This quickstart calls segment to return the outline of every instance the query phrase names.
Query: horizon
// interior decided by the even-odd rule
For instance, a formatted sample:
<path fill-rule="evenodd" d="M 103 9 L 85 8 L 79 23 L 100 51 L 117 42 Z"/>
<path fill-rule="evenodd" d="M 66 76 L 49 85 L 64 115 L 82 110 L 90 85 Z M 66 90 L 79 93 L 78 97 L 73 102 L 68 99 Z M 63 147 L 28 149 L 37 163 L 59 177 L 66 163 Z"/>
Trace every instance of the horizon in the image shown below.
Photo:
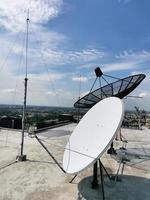
<path fill-rule="evenodd" d="M 60 108 L 73 109 L 78 110 L 78 108 L 72 107 L 67 107 L 59 106 L 61 107 L 55 106 L 51 106 L 37 105 L 27 105 L 27 109 L 29 107 L 39 107 L 43 108 L 41 107 L 50 108 L 57 108 L 55 109 Z M 15 104 L 0 104 L 0 108 L 1 110 L 1 106 L 9 106 L 7 107 L 11 106 L 9 107 L 14 106 L 22 107 L 24 106 L 20 104 L 16 105 L 18 104 L 13 105 Z M 136 111 L 135 108 L 131 109 L 126 109 L 125 107 L 125 112 L 126 112 L 130 111 L 128 112 L 132 111 L 130 112 L 135 112 Z M 146 110 L 142 109 L 139 107 L 140 111 L 144 111 L 143 110 L 149 113 L 150 111 L 150 110 Z M 90 109 L 83 108 L 85 109 L 80 108 L 81 111 L 88 110 Z"/>
<path fill-rule="evenodd" d="M 78 99 L 89 91 L 95 78 L 94 69 L 99 66 L 103 72 L 109 75 L 121 78 L 139 73 L 143 73 L 147 76 L 142 82 L 130 95 L 142 97 L 142 99 L 129 98 L 125 100 L 125 109 L 134 110 L 134 105 L 150 112 L 150 92 L 149 88 L 150 84 L 150 28 L 149 23 L 150 15 L 149 10 L 150 2 L 137 0 L 113 0 L 109 1 L 103 0 L 84 1 L 62 0 L 49 1 L 45 0 L 23 0 L 10 2 L 2 0 L 0 6 L 0 43 L 3 48 L 0 49 L 0 104 L 9 104 L 22 105 L 24 94 L 25 59 L 25 39 L 27 11 L 29 8 L 29 37 L 28 60 L 28 87 L 27 104 L 35 106 L 66 107 L 73 107 L 73 105 Z"/>

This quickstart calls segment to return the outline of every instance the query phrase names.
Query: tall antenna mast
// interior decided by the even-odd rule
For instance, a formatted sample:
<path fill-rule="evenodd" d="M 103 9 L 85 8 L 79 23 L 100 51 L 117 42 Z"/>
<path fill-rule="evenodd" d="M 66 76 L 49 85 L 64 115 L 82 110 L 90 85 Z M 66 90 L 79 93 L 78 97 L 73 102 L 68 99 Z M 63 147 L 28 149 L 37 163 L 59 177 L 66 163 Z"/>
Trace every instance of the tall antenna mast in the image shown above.
<path fill-rule="evenodd" d="M 23 154 L 24 143 L 24 139 L 25 125 L 26 112 L 26 108 L 27 92 L 27 88 L 28 76 L 27 78 L 28 72 L 28 34 L 29 18 L 29 8 L 27 12 L 26 26 L 27 30 L 26 28 L 26 58 L 25 71 L 24 86 L 24 101 L 23 108 L 22 123 L 22 134 L 21 147 L 21 151 L 19 157 L 18 155 L 18 160 L 21 161 L 26 161 L 26 155 Z"/>

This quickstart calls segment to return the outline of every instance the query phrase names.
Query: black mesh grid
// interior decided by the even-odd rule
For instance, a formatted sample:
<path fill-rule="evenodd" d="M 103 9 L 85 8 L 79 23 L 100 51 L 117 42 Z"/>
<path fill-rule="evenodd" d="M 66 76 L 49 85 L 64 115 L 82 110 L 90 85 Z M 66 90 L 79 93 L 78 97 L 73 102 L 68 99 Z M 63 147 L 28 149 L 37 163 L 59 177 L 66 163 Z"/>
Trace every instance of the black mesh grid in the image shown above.
<path fill-rule="evenodd" d="M 121 99 L 126 96 L 134 90 L 141 82 L 145 77 L 145 75 L 143 74 L 138 74 L 136 75 L 131 76 L 121 79 L 120 79 L 112 83 L 106 85 L 102 87 L 97 89 L 98 90 L 91 91 L 91 92 L 80 99 L 74 104 L 74 107 L 79 108 L 89 108 L 93 107 L 96 103 L 103 99 L 107 97 L 115 96 L 121 98 Z"/>

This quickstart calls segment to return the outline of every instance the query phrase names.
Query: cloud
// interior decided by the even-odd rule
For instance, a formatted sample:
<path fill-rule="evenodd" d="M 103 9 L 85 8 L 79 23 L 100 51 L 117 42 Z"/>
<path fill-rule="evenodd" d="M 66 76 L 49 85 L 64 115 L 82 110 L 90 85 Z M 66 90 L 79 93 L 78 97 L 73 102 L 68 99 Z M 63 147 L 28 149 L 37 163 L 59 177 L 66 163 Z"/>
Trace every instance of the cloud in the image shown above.
<path fill-rule="evenodd" d="M 29 80 L 34 81 L 39 81 L 37 82 L 41 81 L 44 82 L 42 81 L 47 81 L 45 82 L 50 81 L 54 81 L 52 82 L 60 80 L 65 77 L 65 74 L 55 73 L 50 72 L 47 74 L 48 73 L 33 74 L 28 74 L 28 76 Z"/>
<path fill-rule="evenodd" d="M 21 104 L 23 103 L 24 87 L 25 56 L 25 40 L 27 11 L 28 7 L 30 11 L 29 36 L 28 63 L 28 93 L 27 100 L 28 104 L 52 105 L 56 105 L 56 96 L 61 96 L 63 100 L 61 105 L 72 105 L 75 95 L 72 90 L 68 91 L 65 87 L 68 83 L 65 74 L 55 72 L 55 67 L 63 66 L 63 67 L 84 64 L 98 60 L 106 56 L 105 52 L 99 50 L 95 48 L 90 48 L 84 47 L 79 50 L 77 49 L 69 49 L 68 45 L 71 39 L 61 33 L 49 29 L 48 22 L 58 16 L 61 12 L 63 4 L 63 0 L 29 0 L 31 1 L 23 0 L 12 0 L 14 1 L 3 0 L 0 5 L 0 26 L 1 30 L 0 35 L 0 41 L 2 48 L 0 50 L 0 92 L 1 96 L 0 102 Z M 50 71 L 50 73 L 43 72 L 43 65 L 46 65 L 46 72 Z M 81 81 L 85 82 L 88 80 L 84 76 Z M 60 86 L 61 85 L 62 91 L 59 90 Z M 75 77 L 74 81 L 78 81 Z M 64 85 L 60 84 L 64 81 Z M 54 95 L 55 91 L 57 95 Z"/>
<path fill-rule="evenodd" d="M 133 71 L 139 70 L 142 68 L 143 64 L 150 61 L 150 51 L 143 50 L 139 51 L 137 51 L 129 49 L 130 50 L 124 50 L 118 54 L 113 57 L 114 62 L 105 62 L 104 64 L 100 63 L 99 64 L 97 60 L 93 60 L 93 64 L 92 62 L 85 64 L 82 65 L 78 68 L 84 69 L 82 68 L 88 69 L 89 68 L 93 69 L 97 67 L 98 66 L 100 66 L 103 72 L 121 71 L 126 70 L 135 70 Z M 103 58 L 107 56 L 109 54 L 105 52 L 103 52 L 103 56 L 100 57 Z M 146 68 L 145 69 L 146 71 Z"/>
<path fill-rule="evenodd" d="M 28 8 L 30 12 L 30 17 L 32 21 L 33 24 L 41 24 L 48 21 L 48 20 L 52 19 L 58 15 L 61 9 L 62 3 L 63 3 L 62 0 L 50 0 L 52 1 L 46 0 L 15 0 L 11 1 L 7 0 L 2 0 L 0 4 L 0 24 L 3 28 L 12 32 L 24 31 L 25 21 L 25 20 L 27 16 L 27 12 Z"/>
<path fill-rule="evenodd" d="M 53 97 L 54 96 L 56 96 L 56 93 L 51 91 L 46 91 L 45 94 Z"/>
<path fill-rule="evenodd" d="M 28 54 L 31 72 L 34 66 L 37 68 L 39 64 L 39 60 L 37 66 L 37 59 L 40 57 L 41 60 L 41 54 L 48 49 L 50 49 L 57 54 L 57 50 L 59 53 L 59 47 L 62 46 L 67 39 L 63 34 L 53 31 L 48 30 L 48 28 L 44 28 L 47 26 L 42 26 L 50 20 L 58 16 L 61 11 L 61 8 L 63 4 L 63 0 L 29 0 L 12 0 L 14 1 L 3 0 L 0 4 L 0 28 L 6 30 L 0 32 L 0 44 L 4 47 L 0 49 L 0 69 L 5 67 L 5 66 L 13 68 L 14 73 L 19 64 L 16 65 L 18 59 L 23 55 L 23 60 L 25 63 L 25 35 L 26 31 L 25 20 L 27 16 L 27 9 L 30 8 L 30 16 L 29 33 L 29 49 Z M 36 38 L 34 33 L 38 33 Z M 52 58 L 55 57 L 53 52 Z M 45 63 L 49 65 L 49 62 Z M 11 65 L 7 63 L 12 63 Z M 50 63 L 54 63 L 53 61 Z"/>
<path fill-rule="evenodd" d="M 15 93 L 15 89 L 13 88 L 5 88 L 7 89 L 2 89 L 1 92 L 4 93 Z"/>
<path fill-rule="evenodd" d="M 104 73 L 112 72 L 116 71 L 121 72 L 122 70 L 122 74 L 128 70 L 128 73 L 132 73 L 130 74 L 133 75 L 142 73 L 146 74 L 146 77 L 142 82 L 132 93 L 133 96 L 137 96 L 142 97 L 142 99 L 138 98 L 139 99 L 131 99 L 131 98 L 125 101 L 126 103 L 126 109 L 129 108 L 130 108 L 134 109 L 134 105 L 140 106 L 141 109 L 144 108 L 147 110 L 150 110 L 149 106 L 150 92 L 149 93 L 150 76 L 149 67 L 145 67 L 148 65 L 146 64 L 150 62 L 150 51 L 143 50 L 139 51 L 128 49 L 130 50 L 125 50 L 121 52 L 110 59 L 113 59 L 113 62 L 106 62 L 101 68 Z M 82 68 L 93 68 L 91 63 L 88 65 L 83 65 Z M 94 63 L 93 66 L 100 66 L 103 64 Z M 86 92 L 82 94 L 84 95 L 87 93 Z"/>
<path fill-rule="evenodd" d="M 105 72 L 118 71 L 127 70 L 131 70 L 131 69 L 135 71 L 137 70 L 141 70 L 144 63 L 145 63 L 150 61 L 150 52 L 148 51 L 143 50 L 141 51 L 128 50 L 124 50 L 124 51 L 115 56 L 116 60 L 115 62 L 107 63 L 102 68 L 103 71 Z"/>
<path fill-rule="evenodd" d="M 87 63 L 95 61 L 101 59 L 106 56 L 105 52 L 98 50 L 99 49 L 86 48 L 79 50 L 64 49 L 63 47 L 68 45 L 67 44 L 68 40 L 67 37 L 59 33 L 42 29 L 43 30 L 39 33 L 38 37 L 33 34 L 29 35 L 29 44 L 28 57 L 28 61 L 30 65 L 30 71 L 39 69 L 44 65 L 51 66 L 57 66 L 70 65 L 68 64 L 75 65 L 82 65 L 83 63 Z M 1 34 L 1 36 L 0 40 L 1 44 L 5 49 L 5 58 L 8 53 L 8 49 L 9 51 L 11 50 L 11 55 L 7 58 L 7 62 L 12 62 L 12 58 L 15 59 L 15 56 L 14 58 L 15 55 L 17 60 L 19 56 L 23 55 L 24 62 L 25 60 L 25 44 L 23 49 L 23 35 L 20 35 L 20 37 L 17 37 L 17 35 L 12 37 L 11 35 L 7 34 Z M 4 60 L 4 49 L 0 49 L 0 53 L 1 61 Z M 10 50 L 10 46 L 12 46 L 12 47 Z M 16 42 L 16 38 L 18 39 Z M 38 59 L 38 63 L 37 65 L 37 61 Z M 14 67 L 15 69 L 15 64 Z"/>
<path fill-rule="evenodd" d="M 118 0 L 119 3 L 127 4 L 133 0 Z"/>
<path fill-rule="evenodd" d="M 102 66 L 102 70 L 105 74 L 106 72 L 119 71 L 128 70 L 132 68 L 133 69 L 137 67 L 136 65 L 137 64 L 132 61 L 116 61 L 116 62 L 105 64 L 103 68 Z"/>
<path fill-rule="evenodd" d="M 76 64 L 87 63 L 104 57 L 105 55 L 105 53 L 96 49 L 84 49 L 79 51 L 65 50 L 62 49 L 58 50 L 50 49 L 48 48 L 40 51 L 41 55 L 43 55 L 44 59 L 48 60 L 51 64 L 59 65 L 70 64 Z M 39 52 L 35 52 L 36 55 Z M 37 56 L 38 58 L 38 55 Z"/>
<path fill-rule="evenodd" d="M 116 58 L 119 59 L 128 60 L 132 60 L 132 61 L 140 63 L 140 62 L 144 62 L 150 60 L 150 52 L 145 50 L 140 51 L 136 51 L 129 49 L 131 50 L 125 50 L 118 55 L 116 55 Z"/>
<path fill-rule="evenodd" d="M 148 94 L 145 92 L 141 92 L 141 94 L 140 92 L 138 96 L 142 98 L 147 96 Z"/>
<path fill-rule="evenodd" d="M 74 78 L 73 76 L 72 81 L 81 82 L 87 82 L 88 80 L 88 78 L 87 77 L 79 76 L 81 77 L 77 76 L 75 77 Z"/>
<path fill-rule="evenodd" d="M 32 26 L 32 24 L 31 23 L 29 27 L 31 34 L 29 34 L 29 44 L 30 42 L 35 49 L 37 46 L 41 48 L 40 49 L 44 50 L 48 48 L 52 49 L 56 48 L 60 47 L 59 48 L 63 46 L 63 44 L 67 43 L 68 41 L 68 37 L 64 35 L 61 33 L 59 33 L 55 31 L 46 29 L 43 27 L 37 27 L 35 30 Z"/>
<path fill-rule="evenodd" d="M 75 95 L 71 89 L 63 86 L 69 84 L 65 74 L 56 72 L 51 70 L 58 70 L 58 67 L 62 66 L 61 71 L 67 67 L 71 66 L 68 73 L 72 73 L 71 70 L 77 74 L 75 70 L 80 70 L 76 66 L 86 67 L 93 68 L 93 66 L 101 66 L 103 58 L 108 58 L 106 52 L 95 48 L 88 48 L 84 46 L 80 50 L 67 48 L 70 46 L 71 38 L 53 30 L 48 27 L 48 22 L 61 14 L 63 6 L 63 0 L 15 0 L 11 1 L 7 0 L 2 0 L 0 4 L 0 26 L 1 30 L 0 35 L 0 41 L 2 48 L 0 50 L 0 70 L 2 65 L 4 69 L 0 71 L 0 85 L 1 103 L 11 103 L 11 99 L 15 98 L 16 103 L 23 103 L 24 83 L 23 69 L 25 64 L 21 63 L 20 72 L 18 72 L 18 61 L 22 53 L 25 62 L 25 48 L 22 52 L 22 43 L 26 26 L 27 9 L 29 8 L 30 12 L 29 35 L 29 50 L 28 54 L 29 62 L 29 70 L 28 93 L 27 101 L 29 104 L 52 105 L 57 105 L 56 100 L 56 96 L 60 96 L 61 101 L 61 105 L 72 105 L 73 99 L 75 99 Z M 131 68 L 135 71 L 140 71 L 141 65 L 150 60 L 150 52 L 144 50 L 138 51 L 128 49 L 121 52 L 115 57 L 115 61 L 105 63 L 103 70 L 105 72 L 130 70 Z M 46 64 L 51 73 L 48 75 L 42 70 L 43 63 Z M 89 76 L 82 76 L 81 82 L 86 82 L 86 85 L 89 84 Z M 118 2 L 126 4 L 129 3 L 129 0 L 121 0 Z M 147 93 L 146 92 L 143 88 L 137 94 Z M 76 76 L 71 79 L 74 81 L 80 81 Z M 50 84 L 56 82 L 55 84 L 55 88 Z M 17 97 L 14 96 L 17 91 Z M 64 80 L 65 84 L 61 84 Z M 21 32 L 22 35 L 17 35 Z M 9 55 L 9 49 L 11 52 Z"/>
<path fill-rule="evenodd" d="M 91 62 L 102 58 L 105 56 L 105 52 L 99 50 L 94 48 L 84 48 L 80 50 L 75 50 L 67 49 L 66 47 L 68 43 L 68 37 L 60 33 L 50 30 L 44 26 L 50 20 L 58 16 L 61 12 L 63 4 L 63 0 L 29 0 L 31 1 L 23 0 L 12 0 L 14 1 L 3 0 L 0 5 L 0 26 L 4 28 L 6 32 L 1 34 L 1 40 L 5 47 L 8 47 L 12 40 L 17 37 L 16 33 L 20 31 L 25 32 L 26 27 L 25 22 L 28 7 L 30 10 L 30 18 L 31 22 L 29 25 L 29 49 L 28 54 L 30 65 L 30 70 L 33 66 L 34 69 L 43 65 L 43 59 L 45 64 L 49 65 L 58 66 L 62 65 L 71 64 L 75 65 L 80 64 Z M 15 45 L 12 49 L 13 53 L 17 56 L 23 53 L 25 60 L 25 51 L 26 50 L 22 51 L 22 43 L 17 41 Z M 37 67 L 37 60 L 42 60 L 39 62 Z M 23 40 L 20 36 L 20 41 Z"/>
<path fill-rule="evenodd" d="M 28 87 L 27 100 L 27 104 L 34 105 L 54 105 L 58 106 L 58 104 L 56 100 L 56 98 L 50 99 L 47 97 L 46 92 L 50 90 L 54 93 L 59 90 L 58 89 L 57 87 L 60 87 L 60 82 L 64 79 L 66 75 L 62 73 L 50 72 L 48 73 L 44 72 L 39 74 L 28 74 Z M 1 69 L 0 78 L 0 94 L 1 98 L 0 99 L 0 103 L 13 104 L 23 104 L 24 90 L 24 76 L 19 74 L 15 74 L 10 66 L 16 64 L 12 63 L 7 64 L 7 65 L 2 71 Z M 58 86 L 56 87 L 56 81 Z M 56 93 L 55 98 L 57 95 Z"/>

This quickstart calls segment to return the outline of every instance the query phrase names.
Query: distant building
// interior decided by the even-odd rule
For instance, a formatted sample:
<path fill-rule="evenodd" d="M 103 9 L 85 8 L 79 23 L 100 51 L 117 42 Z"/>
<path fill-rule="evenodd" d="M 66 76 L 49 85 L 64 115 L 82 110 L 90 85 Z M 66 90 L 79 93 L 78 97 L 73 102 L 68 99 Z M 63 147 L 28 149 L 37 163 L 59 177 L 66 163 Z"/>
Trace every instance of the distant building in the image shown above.
<path fill-rule="evenodd" d="M 66 121 L 66 120 L 70 121 L 74 121 L 73 115 L 71 114 L 60 114 L 59 117 L 59 121 Z"/>
<path fill-rule="evenodd" d="M 10 128 L 15 129 L 22 129 L 22 119 L 21 118 L 11 117 L 6 116 L 2 116 L 0 119 L 0 127 Z"/>

